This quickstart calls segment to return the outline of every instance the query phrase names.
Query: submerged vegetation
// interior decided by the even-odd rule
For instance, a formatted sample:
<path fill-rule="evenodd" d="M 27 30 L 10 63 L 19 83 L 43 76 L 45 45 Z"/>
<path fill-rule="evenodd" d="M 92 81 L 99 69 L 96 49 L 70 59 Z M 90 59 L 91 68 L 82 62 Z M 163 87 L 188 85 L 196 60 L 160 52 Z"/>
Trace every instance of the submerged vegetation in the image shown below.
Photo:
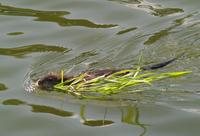
<path fill-rule="evenodd" d="M 75 96 L 79 98 L 100 98 L 106 96 L 123 92 L 135 93 L 137 92 L 144 91 L 139 89 L 133 88 L 134 87 L 141 85 L 152 85 L 152 82 L 168 78 L 173 78 L 185 75 L 191 73 L 191 71 L 183 71 L 173 72 L 157 73 L 150 71 L 143 71 L 139 66 L 136 70 L 132 69 L 129 69 L 121 70 L 110 75 L 109 76 L 103 75 L 90 80 L 86 80 L 85 78 L 87 75 L 87 73 L 83 73 L 71 79 L 65 81 L 63 80 L 64 76 L 64 72 L 62 69 L 61 74 L 61 82 L 57 84 L 54 86 L 54 90 L 70 94 Z M 90 94 L 92 93 L 93 95 Z"/>

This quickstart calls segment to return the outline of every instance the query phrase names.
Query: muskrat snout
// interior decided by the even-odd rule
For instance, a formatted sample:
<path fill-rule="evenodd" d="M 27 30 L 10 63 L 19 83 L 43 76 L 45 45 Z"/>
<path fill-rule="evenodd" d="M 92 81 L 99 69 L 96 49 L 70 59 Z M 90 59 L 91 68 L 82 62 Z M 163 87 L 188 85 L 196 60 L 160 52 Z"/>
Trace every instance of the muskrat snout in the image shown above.
<path fill-rule="evenodd" d="M 61 80 L 58 76 L 53 75 L 49 75 L 45 77 L 43 77 L 43 78 L 38 80 L 37 82 L 37 86 L 41 89 L 44 90 L 48 90 L 49 91 L 53 90 L 53 86 L 59 83 Z"/>

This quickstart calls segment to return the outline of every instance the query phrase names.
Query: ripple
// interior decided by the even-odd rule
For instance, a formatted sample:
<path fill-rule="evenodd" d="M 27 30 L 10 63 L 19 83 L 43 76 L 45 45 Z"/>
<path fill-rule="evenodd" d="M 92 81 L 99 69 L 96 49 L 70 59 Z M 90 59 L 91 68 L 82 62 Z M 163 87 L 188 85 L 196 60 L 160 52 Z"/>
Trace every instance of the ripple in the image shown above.
<path fill-rule="evenodd" d="M 116 33 L 116 35 L 120 35 L 133 31 L 137 29 L 137 27 L 133 27 L 131 28 L 127 28 L 129 29 L 122 30 Z"/>
<path fill-rule="evenodd" d="M 164 29 L 159 31 L 160 32 L 156 32 L 149 37 L 148 40 L 145 41 L 144 44 L 149 45 L 154 43 L 158 41 L 162 38 L 169 35 L 171 32 L 172 34 L 172 30 L 182 25 L 183 25 L 186 20 L 187 19 L 192 17 L 193 15 L 194 14 L 190 14 L 186 16 L 179 19 L 174 20 L 171 25 L 171 26 L 168 27 Z"/>
<path fill-rule="evenodd" d="M 17 35 L 21 35 L 25 33 L 22 32 L 9 32 L 11 33 L 7 33 L 7 35 L 13 36 Z"/>
<path fill-rule="evenodd" d="M 23 85 L 26 91 L 31 92 L 35 90 L 37 90 L 37 85 L 36 81 L 43 76 L 53 72 L 54 73 L 59 73 L 61 69 L 64 69 L 66 74 L 67 72 L 69 75 L 76 74 L 77 74 L 87 69 L 88 65 L 82 63 L 89 59 L 97 55 L 98 53 L 94 51 L 86 51 L 88 52 L 83 52 L 81 53 L 76 56 L 72 53 L 74 52 L 68 54 L 67 52 L 61 53 L 63 54 L 57 53 L 52 53 L 45 55 L 41 56 L 36 62 L 32 64 L 32 66 L 29 70 L 25 77 L 24 83 Z"/>

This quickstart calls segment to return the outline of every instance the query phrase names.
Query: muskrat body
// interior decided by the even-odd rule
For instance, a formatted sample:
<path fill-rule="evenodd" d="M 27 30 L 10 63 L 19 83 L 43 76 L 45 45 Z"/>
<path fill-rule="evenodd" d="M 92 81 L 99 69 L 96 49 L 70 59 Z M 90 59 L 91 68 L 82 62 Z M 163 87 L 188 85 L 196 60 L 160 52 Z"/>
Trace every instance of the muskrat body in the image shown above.
<path fill-rule="evenodd" d="M 61 82 L 61 78 L 60 74 L 52 73 L 49 74 L 45 76 L 40 79 L 38 79 L 36 83 L 39 89 L 50 91 L 53 90 L 53 86 Z M 80 73 L 82 74 L 84 73 L 85 75 L 84 80 L 87 81 L 95 78 L 101 76 L 105 76 L 105 77 L 110 75 L 114 73 L 119 71 L 120 70 L 110 69 L 104 69 L 102 70 L 88 71 Z M 63 79 L 64 81 L 69 80 L 77 76 L 70 76 L 64 75 Z M 70 84 L 70 83 L 71 82 L 67 83 Z"/>
<path fill-rule="evenodd" d="M 61 82 L 61 76 L 59 74 L 51 73 L 37 80 L 36 85 L 39 89 L 50 91 L 53 90 L 54 85 L 55 85 Z M 117 72 L 123 69 L 102 69 L 104 70 L 87 71 L 81 73 L 82 75 L 83 73 L 87 76 L 84 77 L 84 80 L 88 81 L 89 80 L 96 78 L 96 77 L 105 76 L 105 77 Z M 176 60 L 178 58 L 174 58 L 167 61 L 160 63 L 148 66 L 145 66 L 140 69 L 144 70 L 153 70 L 161 68 L 166 66 Z M 70 76 L 64 75 L 63 79 L 64 81 L 69 80 L 77 76 Z M 69 83 L 70 85 L 70 82 Z"/>

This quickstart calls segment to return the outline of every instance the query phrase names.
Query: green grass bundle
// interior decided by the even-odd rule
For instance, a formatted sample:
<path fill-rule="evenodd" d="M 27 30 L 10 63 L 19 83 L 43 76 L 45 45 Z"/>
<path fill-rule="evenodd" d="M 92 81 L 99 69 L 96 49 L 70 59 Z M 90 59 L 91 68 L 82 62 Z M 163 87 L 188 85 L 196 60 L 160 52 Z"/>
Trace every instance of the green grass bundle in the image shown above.
<path fill-rule="evenodd" d="M 144 85 L 152 85 L 153 82 L 156 81 L 168 78 L 173 78 L 182 76 L 191 73 L 191 71 L 168 72 L 164 73 L 157 73 L 148 71 L 144 71 L 139 68 L 135 70 L 131 69 L 129 69 L 121 70 L 110 75 L 106 76 L 107 75 L 99 76 L 90 80 L 86 80 L 85 78 L 87 75 L 87 73 L 80 74 L 80 75 L 71 79 L 64 81 L 63 82 L 64 73 L 62 69 L 61 74 L 61 82 L 55 85 L 54 88 L 56 91 L 60 91 L 65 93 L 69 93 L 73 95 L 77 96 L 81 98 L 89 98 L 88 93 L 95 93 L 104 96 L 106 96 L 123 92 L 126 90 L 128 90 L 133 93 L 138 92 L 138 89 L 134 89 L 133 87 L 135 86 Z"/>

